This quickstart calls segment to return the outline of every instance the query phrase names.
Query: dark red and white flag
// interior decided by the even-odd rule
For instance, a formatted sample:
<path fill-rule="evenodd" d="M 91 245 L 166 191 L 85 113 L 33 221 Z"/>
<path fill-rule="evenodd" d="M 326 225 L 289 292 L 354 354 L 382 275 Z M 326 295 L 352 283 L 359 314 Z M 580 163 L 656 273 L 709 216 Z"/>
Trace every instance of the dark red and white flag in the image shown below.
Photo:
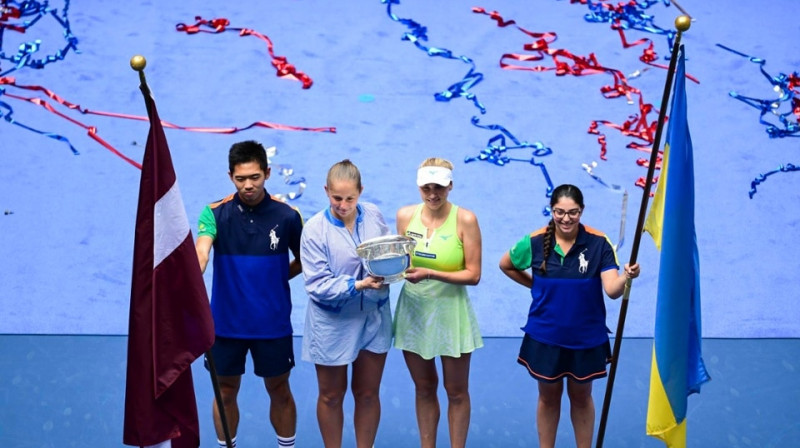
<path fill-rule="evenodd" d="M 143 159 L 135 234 L 129 325 L 123 443 L 127 445 L 181 448 L 197 448 L 199 444 L 199 427 L 191 364 L 213 345 L 214 328 L 207 294 L 195 249 L 191 232 L 161 121 L 148 88 L 142 85 L 150 123 L 150 130 Z"/>

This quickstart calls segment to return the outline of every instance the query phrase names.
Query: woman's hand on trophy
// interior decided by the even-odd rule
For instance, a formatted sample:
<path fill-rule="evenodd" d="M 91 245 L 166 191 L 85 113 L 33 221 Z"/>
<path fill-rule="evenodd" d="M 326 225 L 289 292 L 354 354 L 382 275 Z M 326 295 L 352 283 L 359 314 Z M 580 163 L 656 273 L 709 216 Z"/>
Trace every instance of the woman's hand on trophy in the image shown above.
<path fill-rule="evenodd" d="M 404 275 L 405 279 L 411 283 L 415 284 L 423 280 L 430 279 L 430 270 L 425 268 L 411 268 L 406 270 Z"/>
<path fill-rule="evenodd" d="M 356 290 L 373 289 L 379 289 L 384 286 L 383 277 L 368 275 L 361 280 L 356 283 Z"/>

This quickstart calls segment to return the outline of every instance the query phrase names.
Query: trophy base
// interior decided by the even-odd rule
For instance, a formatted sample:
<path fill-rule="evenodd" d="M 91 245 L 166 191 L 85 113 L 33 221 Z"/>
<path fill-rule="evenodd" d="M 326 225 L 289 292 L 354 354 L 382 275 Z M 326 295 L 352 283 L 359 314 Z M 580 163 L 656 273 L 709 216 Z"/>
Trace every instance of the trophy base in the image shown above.
<path fill-rule="evenodd" d="M 391 276 L 387 276 L 383 277 L 383 282 L 384 284 L 388 284 L 397 282 L 401 281 L 405 279 L 405 274 L 403 273 L 399 273 L 401 274 L 396 274 Z"/>

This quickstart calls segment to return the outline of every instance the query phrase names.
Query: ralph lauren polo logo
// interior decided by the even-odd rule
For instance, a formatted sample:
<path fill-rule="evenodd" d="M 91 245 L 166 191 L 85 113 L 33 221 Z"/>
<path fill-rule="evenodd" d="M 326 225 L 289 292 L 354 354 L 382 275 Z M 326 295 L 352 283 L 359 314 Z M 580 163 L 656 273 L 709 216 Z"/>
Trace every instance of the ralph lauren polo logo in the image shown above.
<path fill-rule="evenodd" d="M 274 251 L 278 248 L 279 243 L 280 239 L 276 234 L 276 229 L 279 225 L 275 225 L 270 231 L 269 235 L 270 239 L 270 249 Z"/>
<path fill-rule="evenodd" d="M 588 260 L 585 258 L 584 253 L 587 249 L 584 249 L 579 255 L 579 271 L 581 274 L 585 274 L 587 272 L 588 268 Z"/>

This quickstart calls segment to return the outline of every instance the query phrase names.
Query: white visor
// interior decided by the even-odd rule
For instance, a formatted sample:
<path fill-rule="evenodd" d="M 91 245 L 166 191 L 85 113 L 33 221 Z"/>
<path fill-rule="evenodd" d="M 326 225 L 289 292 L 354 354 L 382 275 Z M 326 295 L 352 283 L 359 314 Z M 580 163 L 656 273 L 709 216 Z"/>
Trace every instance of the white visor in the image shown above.
<path fill-rule="evenodd" d="M 417 175 L 417 185 L 420 187 L 431 183 L 446 187 L 449 186 L 452 181 L 452 170 L 444 167 L 434 166 L 426 166 L 419 169 Z"/>

